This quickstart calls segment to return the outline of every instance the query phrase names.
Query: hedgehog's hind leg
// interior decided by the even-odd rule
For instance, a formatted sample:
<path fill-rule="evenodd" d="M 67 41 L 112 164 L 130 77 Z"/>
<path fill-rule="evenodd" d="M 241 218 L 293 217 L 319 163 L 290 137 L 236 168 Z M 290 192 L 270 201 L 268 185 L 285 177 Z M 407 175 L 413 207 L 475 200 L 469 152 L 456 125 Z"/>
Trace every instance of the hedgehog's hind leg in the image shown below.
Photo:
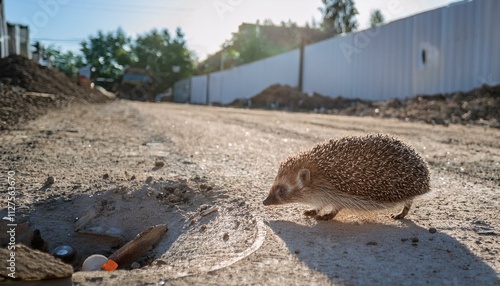
<path fill-rule="evenodd" d="M 315 219 L 319 221 L 327 221 L 331 220 L 336 216 L 339 211 L 340 210 L 336 210 L 322 215 L 319 215 L 319 214 L 315 216 Z"/>
<path fill-rule="evenodd" d="M 312 210 L 307 210 L 303 212 L 304 215 L 310 217 L 316 217 L 318 215 L 319 211 L 320 210 L 314 209 L 310 209 Z"/>
<path fill-rule="evenodd" d="M 403 219 L 408 213 L 412 204 L 412 200 L 407 200 L 405 203 L 403 210 L 398 214 L 396 215 L 392 214 L 391 217 L 396 220 L 401 219 Z"/>

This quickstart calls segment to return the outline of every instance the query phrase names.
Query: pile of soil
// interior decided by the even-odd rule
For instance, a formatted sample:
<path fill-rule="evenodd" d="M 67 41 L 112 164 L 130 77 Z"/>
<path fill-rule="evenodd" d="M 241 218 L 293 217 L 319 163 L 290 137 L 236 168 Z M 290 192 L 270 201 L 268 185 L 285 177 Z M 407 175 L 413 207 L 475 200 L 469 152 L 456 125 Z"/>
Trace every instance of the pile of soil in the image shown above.
<path fill-rule="evenodd" d="M 43 114 L 50 108 L 63 106 L 71 102 L 91 102 L 96 103 L 108 101 L 108 97 L 96 90 L 79 86 L 62 73 L 55 69 L 46 67 L 38 64 L 27 58 L 15 55 L 0 59 L 0 130 L 12 128 L 16 124 L 24 121 L 33 119 Z"/>
<path fill-rule="evenodd" d="M 243 107 L 297 111 L 303 111 L 356 116 L 369 116 L 401 119 L 407 121 L 419 121 L 434 124 L 446 125 L 453 124 L 477 124 L 500 128 L 500 85 L 494 86 L 484 85 L 465 93 L 459 92 L 447 94 L 425 95 L 420 95 L 406 99 L 395 99 L 387 101 L 367 101 L 356 99 L 347 99 L 342 97 L 332 98 L 315 93 L 311 96 L 287 85 L 274 84 L 248 100 L 239 99 L 227 105 L 233 107 Z"/>
<path fill-rule="evenodd" d="M 359 100 L 351 100 L 340 97 L 336 98 L 327 97 L 317 93 L 315 93 L 311 96 L 305 93 L 300 92 L 298 89 L 287 85 L 274 84 L 264 90 L 250 99 L 238 99 L 229 104 L 228 106 L 235 107 L 248 107 L 266 109 L 276 109 L 292 111 L 309 111 L 318 110 L 325 111 L 329 109 L 342 109 L 351 107 L 357 105 L 355 104 L 363 102 Z"/>

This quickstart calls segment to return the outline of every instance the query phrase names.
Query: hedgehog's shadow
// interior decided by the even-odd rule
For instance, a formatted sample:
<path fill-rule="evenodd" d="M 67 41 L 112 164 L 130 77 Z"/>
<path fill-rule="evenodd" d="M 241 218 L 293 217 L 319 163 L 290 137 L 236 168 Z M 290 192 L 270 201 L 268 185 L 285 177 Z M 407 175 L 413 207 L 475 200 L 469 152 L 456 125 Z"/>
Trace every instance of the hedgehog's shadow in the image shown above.
<path fill-rule="evenodd" d="M 403 227 L 392 226 L 378 223 L 368 223 L 360 224 L 335 221 L 320 222 L 313 226 L 308 226 L 286 221 L 269 221 L 268 225 L 286 244 L 291 253 L 293 253 L 311 269 L 327 275 L 332 282 L 357 285 L 392 284 L 399 285 L 418 284 L 485 285 L 490 285 L 498 282 L 495 270 L 490 267 L 469 251 L 467 247 L 451 236 L 439 232 L 432 234 L 426 229 L 422 228 L 407 220 L 403 220 Z"/>

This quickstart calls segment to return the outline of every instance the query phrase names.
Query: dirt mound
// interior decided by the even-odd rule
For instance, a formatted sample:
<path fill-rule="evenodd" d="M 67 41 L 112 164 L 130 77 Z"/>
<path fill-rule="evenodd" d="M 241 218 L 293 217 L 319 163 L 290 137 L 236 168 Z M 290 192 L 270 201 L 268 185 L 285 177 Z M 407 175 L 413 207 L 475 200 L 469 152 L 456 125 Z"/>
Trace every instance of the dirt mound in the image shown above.
<path fill-rule="evenodd" d="M 274 84 L 264 90 L 250 99 L 238 99 L 229 104 L 228 106 L 237 107 L 248 107 L 270 109 L 278 109 L 292 111 L 302 111 L 323 110 L 338 108 L 348 108 L 360 100 L 349 100 L 341 97 L 333 98 L 316 93 L 311 96 L 305 93 L 300 92 L 298 89 L 287 85 Z"/>
<path fill-rule="evenodd" d="M 500 85 L 494 86 L 483 86 L 465 93 L 460 92 L 448 94 L 426 95 L 421 95 L 402 100 L 396 99 L 385 101 L 367 101 L 356 99 L 347 99 L 342 97 L 332 98 L 315 93 L 311 96 L 301 92 L 295 88 L 286 85 L 274 84 L 248 100 L 239 99 L 227 105 L 233 107 L 244 107 L 285 110 L 292 111 L 309 111 L 333 114 L 360 116 L 369 116 L 401 119 L 407 121 L 422 121 L 427 123 L 444 125 L 453 124 L 477 124 L 500 128 Z"/>
<path fill-rule="evenodd" d="M 422 121 L 427 123 L 444 125 L 455 124 L 473 124 L 482 125 L 500 128 L 500 85 L 494 86 L 484 85 L 465 93 L 461 92 L 447 94 L 425 95 L 421 95 L 402 100 L 396 99 L 388 101 L 370 102 L 360 102 L 353 107 L 336 111 L 335 114 L 354 115 L 365 115 L 378 117 L 395 118 L 401 119 L 407 121 Z"/>
<path fill-rule="evenodd" d="M 48 108 L 58 107 L 73 101 L 82 102 L 105 102 L 108 98 L 98 91 L 82 87 L 73 82 L 62 73 L 54 69 L 42 66 L 22 56 L 10 56 L 0 60 L 0 129 L 6 129 L 11 127 L 15 124 L 23 121 L 33 119 L 40 115 L 45 113 Z"/>

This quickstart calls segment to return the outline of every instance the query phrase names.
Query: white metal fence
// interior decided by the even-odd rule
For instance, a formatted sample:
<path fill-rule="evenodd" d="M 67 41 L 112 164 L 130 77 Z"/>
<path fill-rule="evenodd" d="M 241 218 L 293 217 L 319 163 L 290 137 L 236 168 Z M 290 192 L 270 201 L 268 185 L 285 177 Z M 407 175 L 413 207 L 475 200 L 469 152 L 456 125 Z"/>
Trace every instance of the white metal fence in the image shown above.
<path fill-rule="evenodd" d="M 310 93 L 315 92 L 334 97 L 339 96 L 372 100 L 403 98 L 419 94 L 447 93 L 457 91 L 466 91 L 484 84 L 500 84 L 500 0 L 475 0 L 458 2 L 442 8 L 422 13 L 375 28 L 332 38 L 306 46 L 304 50 L 303 67 L 303 91 Z M 192 103 L 210 103 L 215 102 L 226 104 L 237 98 L 250 98 L 272 84 L 279 83 L 298 87 L 300 54 L 299 50 L 296 50 L 231 69 L 191 78 L 191 99 Z"/>

